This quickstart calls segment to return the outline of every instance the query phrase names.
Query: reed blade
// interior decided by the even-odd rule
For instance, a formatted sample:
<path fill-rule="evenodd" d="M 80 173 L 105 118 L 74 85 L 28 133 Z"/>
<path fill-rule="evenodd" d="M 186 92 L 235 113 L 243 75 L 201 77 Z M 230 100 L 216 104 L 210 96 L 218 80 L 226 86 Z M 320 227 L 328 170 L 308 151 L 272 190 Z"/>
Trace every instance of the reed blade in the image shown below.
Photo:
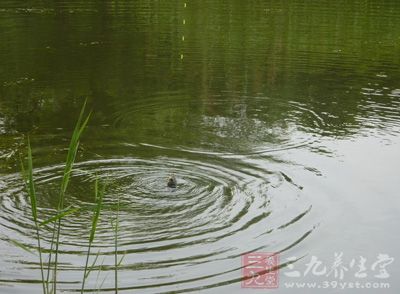
<path fill-rule="evenodd" d="M 94 189 L 95 193 L 96 208 L 93 213 L 91 231 L 90 231 L 88 248 L 87 252 L 83 278 L 82 283 L 81 293 L 83 293 L 85 285 L 86 279 L 87 279 L 89 275 L 88 270 L 88 266 L 90 253 L 95 235 L 99 218 L 102 207 L 103 201 L 103 197 L 105 189 L 105 188 L 104 184 L 101 190 L 99 190 L 98 178 L 97 180 L 97 177 L 95 181 L 95 185 Z M 92 267 L 94 267 L 94 264 L 92 264 Z"/>
<path fill-rule="evenodd" d="M 116 217 L 115 221 L 115 225 L 113 225 L 114 231 L 114 239 L 115 237 L 114 244 L 114 264 L 115 262 L 114 269 L 114 279 L 115 289 L 115 293 L 118 294 L 118 268 L 121 263 L 124 256 L 121 259 L 119 263 L 118 260 L 118 242 L 119 222 L 119 215 L 120 203 L 119 198 L 118 196 L 117 202 Z"/>
<path fill-rule="evenodd" d="M 30 141 L 28 136 L 27 148 L 28 150 L 28 166 L 26 171 L 23 163 L 21 158 L 21 169 L 22 175 L 28 195 L 30 200 L 31 206 L 32 217 L 35 225 L 36 236 L 38 247 L 40 267 L 42 284 L 43 289 L 43 293 L 46 294 L 46 281 L 44 277 L 44 271 L 42 255 L 42 251 L 40 239 L 40 235 L 37 214 L 37 198 L 36 193 L 33 176 L 33 166 L 32 151 Z"/>
<path fill-rule="evenodd" d="M 8 239 L 9 242 L 15 246 L 20 248 L 25 251 L 31 254 L 35 254 L 32 249 L 20 242 L 16 240 L 10 239 Z"/>
<path fill-rule="evenodd" d="M 60 213 L 44 221 L 39 224 L 40 228 L 42 226 L 48 225 L 47 224 L 55 222 L 63 218 L 80 210 L 82 209 L 78 207 L 68 207 L 60 212 Z"/>
<path fill-rule="evenodd" d="M 70 141 L 63 175 L 60 189 L 58 206 L 57 211 L 57 215 L 63 210 L 65 193 L 68 186 L 78 150 L 81 135 L 86 127 L 90 118 L 91 114 L 90 112 L 84 120 L 84 115 L 87 102 L 86 99 L 82 107 Z M 53 283 L 54 294 L 56 293 L 57 289 L 57 278 L 58 256 L 59 241 L 60 237 L 61 229 L 61 222 L 62 218 L 59 218 L 56 222 L 54 227 L 55 235 L 51 242 L 51 248 L 53 248 L 53 243 L 55 243 Z M 52 250 L 51 250 L 49 258 L 48 268 L 50 269 L 51 265 L 51 258 Z M 49 282 L 49 277 L 46 281 Z"/>

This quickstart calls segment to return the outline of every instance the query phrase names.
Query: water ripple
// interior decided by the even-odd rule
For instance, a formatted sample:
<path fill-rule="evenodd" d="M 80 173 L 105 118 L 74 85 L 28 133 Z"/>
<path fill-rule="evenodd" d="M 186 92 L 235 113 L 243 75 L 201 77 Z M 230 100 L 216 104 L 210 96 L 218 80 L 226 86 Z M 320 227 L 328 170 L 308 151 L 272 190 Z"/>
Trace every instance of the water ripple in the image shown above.
<path fill-rule="evenodd" d="M 93 182 L 96 177 L 108 184 L 104 205 L 93 251 L 99 251 L 103 262 L 102 273 L 106 275 L 113 270 L 113 245 L 114 239 L 111 223 L 115 216 L 115 204 L 118 198 L 120 202 L 120 217 L 119 254 L 125 258 L 120 270 L 121 289 L 146 289 L 157 292 L 167 292 L 178 285 L 180 289 L 196 289 L 206 282 L 205 287 L 214 287 L 214 279 L 218 278 L 218 285 L 237 281 L 237 272 L 240 268 L 240 255 L 248 251 L 268 249 L 276 252 L 289 250 L 304 239 L 315 228 L 315 220 L 310 218 L 311 206 L 305 201 L 298 201 L 303 192 L 302 188 L 284 172 L 257 167 L 251 162 L 227 160 L 213 156 L 206 160 L 199 160 L 195 157 L 181 158 L 161 156 L 149 159 L 129 157 L 86 161 L 77 164 L 66 199 L 66 205 L 84 207 L 93 203 Z M 0 222 L 5 235 L 35 250 L 34 229 L 30 216 L 29 204 L 23 191 L 21 179 L 16 173 L 4 176 L 0 183 Z M 82 266 L 81 257 L 85 253 L 91 213 L 83 209 L 65 219 L 61 239 L 61 286 L 73 291 L 78 290 Z M 62 174 L 63 165 L 54 165 L 35 170 L 39 200 L 39 214 L 43 220 L 54 212 L 59 181 Z M 31 264 L 25 271 L 28 277 L 39 267 L 34 256 L 25 256 L 21 259 Z M 49 247 L 52 231 L 47 227 L 42 230 L 44 247 Z M 176 188 L 166 187 L 166 179 L 173 172 L 179 181 Z M 10 260 L 2 264 L 3 268 L 14 266 L 15 262 Z M 2 248 L 11 241 L 6 238 L 1 238 Z M 213 268 L 209 275 L 203 275 L 207 268 Z M 113 285 L 105 283 L 105 290 Z"/>
<path fill-rule="evenodd" d="M 131 103 L 126 103 L 115 115 L 115 126 L 122 128 L 130 128 L 134 125 L 141 125 L 143 130 L 138 130 L 138 135 L 143 132 L 161 135 L 152 136 L 153 140 L 142 143 L 161 148 L 172 148 L 176 150 L 207 154 L 214 154 L 230 156 L 258 154 L 264 154 L 277 151 L 308 146 L 317 141 L 325 125 L 324 118 L 302 103 L 293 101 L 286 101 L 260 96 L 249 97 L 239 93 L 225 93 L 224 98 L 216 96 L 200 102 L 194 102 L 190 113 L 185 112 L 190 99 L 181 93 L 169 92 L 165 93 L 157 93 L 150 97 Z M 184 138 L 178 138 L 182 145 L 176 146 L 172 140 L 177 140 L 177 130 L 183 134 L 192 134 Z M 177 125 L 173 115 L 179 115 L 184 124 Z M 137 120 L 139 112 L 141 120 Z"/>

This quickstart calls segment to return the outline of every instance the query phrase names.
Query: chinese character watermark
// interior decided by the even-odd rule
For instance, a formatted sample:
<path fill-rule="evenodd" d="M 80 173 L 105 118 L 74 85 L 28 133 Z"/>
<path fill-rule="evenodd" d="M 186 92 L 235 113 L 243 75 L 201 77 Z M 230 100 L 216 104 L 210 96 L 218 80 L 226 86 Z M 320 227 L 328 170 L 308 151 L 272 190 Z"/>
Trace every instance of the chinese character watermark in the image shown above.
<path fill-rule="evenodd" d="M 334 252 L 333 257 L 329 262 L 324 261 L 313 255 L 306 259 L 303 268 L 295 265 L 299 259 L 295 257 L 287 257 L 281 265 L 279 262 L 279 254 L 275 253 L 252 252 L 242 255 L 242 287 L 247 288 L 278 288 L 279 284 L 279 268 L 282 267 L 283 274 L 287 278 L 293 279 L 293 285 L 297 285 L 301 279 L 307 277 L 308 281 L 312 277 L 316 277 L 326 279 L 332 279 L 330 282 L 325 280 L 323 284 L 319 284 L 315 282 L 309 283 L 311 288 L 325 288 L 329 287 L 333 288 L 337 287 L 342 289 L 349 288 L 366 288 L 378 286 L 378 288 L 386 288 L 391 286 L 386 281 L 378 282 L 375 280 L 386 280 L 391 276 L 389 272 L 388 267 L 394 262 L 394 258 L 385 253 L 379 253 L 374 260 L 368 261 L 366 257 L 361 255 L 351 258 L 347 258 L 343 252 Z M 374 279 L 374 281 L 368 280 L 369 279 Z"/>
<path fill-rule="evenodd" d="M 279 255 L 275 253 L 267 253 L 256 252 L 252 253 L 249 253 L 242 256 L 242 288 L 278 288 L 279 279 L 278 272 L 279 259 Z"/>

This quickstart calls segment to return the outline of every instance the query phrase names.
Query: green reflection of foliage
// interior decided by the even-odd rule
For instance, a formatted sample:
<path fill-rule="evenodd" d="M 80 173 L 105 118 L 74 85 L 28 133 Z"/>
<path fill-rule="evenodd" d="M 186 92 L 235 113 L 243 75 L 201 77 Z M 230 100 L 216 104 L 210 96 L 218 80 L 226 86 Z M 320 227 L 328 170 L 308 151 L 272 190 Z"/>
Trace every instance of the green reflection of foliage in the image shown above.
<path fill-rule="evenodd" d="M 291 101 L 301 102 L 323 117 L 327 122 L 320 131 L 327 135 L 344 136 L 356 133 L 362 122 L 356 117 L 367 117 L 372 114 L 363 109 L 366 100 L 382 104 L 382 97 L 361 95 L 360 90 L 370 84 L 395 89 L 399 75 L 400 45 L 398 38 L 400 2 L 371 0 L 357 1 L 261 1 L 209 1 L 188 1 L 185 9 L 182 1 L 87 1 L 83 3 L 67 2 L 8 1 L 0 11 L 0 25 L 6 32 L 0 39 L 0 117 L 6 133 L 35 131 L 36 127 L 67 128 L 73 124 L 73 114 L 79 108 L 81 97 L 89 97 L 96 114 L 92 125 L 115 124 L 115 114 L 124 111 L 127 104 L 144 105 L 143 101 L 155 93 L 165 92 L 164 102 L 151 117 L 144 114 L 146 109 L 136 113 L 135 123 L 153 124 L 152 133 L 141 133 L 137 130 L 127 129 L 125 131 L 143 139 L 149 136 L 161 137 L 170 120 L 182 126 L 196 104 L 195 116 L 209 116 L 210 108 L 216 97 L 231 99 L 231 103 L 256 103 L 250 98 L 257 96 L 278 98 L 284 103 Z M 168 109 L 169 93 L 180 90 L 186 99 L 176 111 Z M 288 114 L 284 109 L 271 112 L 275 121 L 284 121 Z M 306 114 L 298 120 L 312 128 L 314 123 Z M 198 134 L 185 133 L 184 137 L 196 142 Z M 392 108 L 392 100 L 384 96 L 383 103 Z M 227 102 L 226 108 L 213 114 L 227 113 L 231 105 Z M 388 78 L 376 77 L 382 71 Z M 241 93 L 233 96 L 225 93 Z M 179 143 L 178 131 L 175 140 Z"/>

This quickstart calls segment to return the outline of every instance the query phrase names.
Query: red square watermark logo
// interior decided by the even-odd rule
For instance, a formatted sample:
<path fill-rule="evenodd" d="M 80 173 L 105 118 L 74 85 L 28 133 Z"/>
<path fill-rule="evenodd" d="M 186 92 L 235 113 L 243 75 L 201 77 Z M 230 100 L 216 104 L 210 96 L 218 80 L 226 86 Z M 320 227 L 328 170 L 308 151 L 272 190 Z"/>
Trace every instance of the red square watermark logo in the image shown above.
<path fill-rule="evenodd" d="M 279 255 L 276 253 L 272 253 L 255 252 L 242 255 L 242 282 L 241 284 L 242 288 L 278 288 L 279 281 L 278 272 Z"/>

